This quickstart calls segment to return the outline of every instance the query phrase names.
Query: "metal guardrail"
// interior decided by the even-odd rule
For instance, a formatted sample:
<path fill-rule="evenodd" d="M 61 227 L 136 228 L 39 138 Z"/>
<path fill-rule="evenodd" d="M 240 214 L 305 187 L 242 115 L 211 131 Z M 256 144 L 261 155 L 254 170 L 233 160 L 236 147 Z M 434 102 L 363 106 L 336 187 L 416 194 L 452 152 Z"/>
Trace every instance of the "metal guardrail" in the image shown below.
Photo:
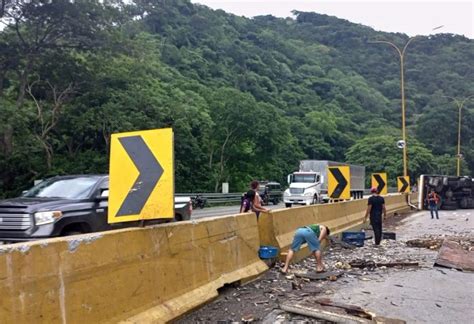
<path fill-rule="evenodd" d="M 176 193 L 175 196 L 181 196 L 179 197 L 188 196 L 193 198 L 199 195 L 207 200 L 207 204 L 212 205 L 219 204 L 232 203 L 236 203 L 236 204 L 240 203 L 243 192 L 239 193 L 229 193 L 225 194 L 219 193 Z M 388 193 L 394 193 L 398 192 L 398 188 L 388 188 Z M 364 195 L 370 195 L 370 189 L 364 189 Z"/>
<path fill-rule="evenodd" d="M 241 199 L 243 193 L 230 193 L 226 194 L 218 193 L 176 193 L 175 196 L 188 196 L 192 198 L 197 197 L 195 196 L 199 195 L 207 200 L 207 204 L 211 205 L 215 204 L 234 203 L 240 203 Z"/>

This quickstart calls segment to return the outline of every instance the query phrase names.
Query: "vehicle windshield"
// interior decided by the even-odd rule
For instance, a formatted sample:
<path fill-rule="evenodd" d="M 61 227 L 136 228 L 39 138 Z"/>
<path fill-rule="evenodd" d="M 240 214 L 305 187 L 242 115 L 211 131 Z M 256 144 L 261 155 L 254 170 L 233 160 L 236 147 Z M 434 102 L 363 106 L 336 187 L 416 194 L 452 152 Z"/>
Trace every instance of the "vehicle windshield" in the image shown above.
<path fill-rule="evenodd" d="M 100 178 L 98 177 L 79 177 L 75 178 L 53 178 L 43 181 L 25 193 L 22 197 L 41 198 L 53 198 L 76 199 L 83 199 L 89 197 L 90 193 L 94 186 Z"/>
<path fill-rule="evenodd" d="M 315 183 L 316 181 L 316 175 L 314 174 L 295 174 L 293 178 L 293 182 L 302 183 Z"/>

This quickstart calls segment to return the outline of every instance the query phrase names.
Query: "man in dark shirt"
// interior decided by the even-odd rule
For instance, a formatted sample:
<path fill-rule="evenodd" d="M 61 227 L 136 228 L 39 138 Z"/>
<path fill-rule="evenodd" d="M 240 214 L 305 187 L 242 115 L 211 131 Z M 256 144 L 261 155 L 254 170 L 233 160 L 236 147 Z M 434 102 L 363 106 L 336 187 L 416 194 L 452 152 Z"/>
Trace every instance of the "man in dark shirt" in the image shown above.
<path fill-rule="evenodd" d="M 372 196 L 368 200 L 368 205 L 364 220 L 364 222 L 366 221 L 369 214 L 370 214 L 370 222 L 374 232 L 375 245 L 379 245 L 382 237 L 382 212 L 385 220 L 386 216 L 386 211 L 384 198 L 380 196 L 377 188 L 372 188 L 371 190 Z"/>

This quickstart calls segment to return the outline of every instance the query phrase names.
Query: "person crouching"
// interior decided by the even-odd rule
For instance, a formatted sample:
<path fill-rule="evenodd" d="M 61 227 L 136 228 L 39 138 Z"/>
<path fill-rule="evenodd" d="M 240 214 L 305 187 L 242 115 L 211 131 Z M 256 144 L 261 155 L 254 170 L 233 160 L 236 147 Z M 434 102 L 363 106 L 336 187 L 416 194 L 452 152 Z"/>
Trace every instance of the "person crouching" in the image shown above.
<path fill-rule="evenodd" d="M 291 247 L 288 252 L 285 263 L 284 267 L 282 270 L 283 273 L 287 273 L 289 265 L 293 257 L 295 252 L 299 250 L 302 244 L 306 242 L 311 252 L 316 258 L 316 272 L 323 272 L 325 271 L 322 260 L 321 246 L 321 241 L 326 238 L 330 235 L 330 231 L 328 227 L 324 225 L 315 224 L 311 224 L 303 227 L 298 228 L 295 233 Z"/>

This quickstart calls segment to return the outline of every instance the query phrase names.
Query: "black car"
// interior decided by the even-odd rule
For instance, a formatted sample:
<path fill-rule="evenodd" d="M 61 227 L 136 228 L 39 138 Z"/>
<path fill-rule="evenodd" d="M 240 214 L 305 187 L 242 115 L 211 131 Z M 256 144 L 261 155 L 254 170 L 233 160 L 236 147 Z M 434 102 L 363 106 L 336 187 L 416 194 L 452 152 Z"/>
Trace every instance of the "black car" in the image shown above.
<path fill-rule="evenodd" d="M 109 178 L 108 175 L 75 175 L 73 176 L 58 176 L 43 181 L 26 192 L 20 197 L 0 201 L 0 241 L 9 242 L 34 240 L 36 239 L 102 231 L 127 227 L 138 226 L 139 222 L 128 222 L 113 224 L 107 224 Z M 190 220 L 192 208 L 189 197 L 175 197 L 175 220 Z M 154 224 L 169 220 L 147 220 L 145 224 Z"/>
<path fill-rule="evenodd" d="M 277 205 L 281 199 L 282 195 L 281 185 L 277 182 L 261 181 L 259 187 L 258 191 L 260 196 L 262 199 L 264 205 L 268 205 L 271 201 L 274 205 Z"/>

